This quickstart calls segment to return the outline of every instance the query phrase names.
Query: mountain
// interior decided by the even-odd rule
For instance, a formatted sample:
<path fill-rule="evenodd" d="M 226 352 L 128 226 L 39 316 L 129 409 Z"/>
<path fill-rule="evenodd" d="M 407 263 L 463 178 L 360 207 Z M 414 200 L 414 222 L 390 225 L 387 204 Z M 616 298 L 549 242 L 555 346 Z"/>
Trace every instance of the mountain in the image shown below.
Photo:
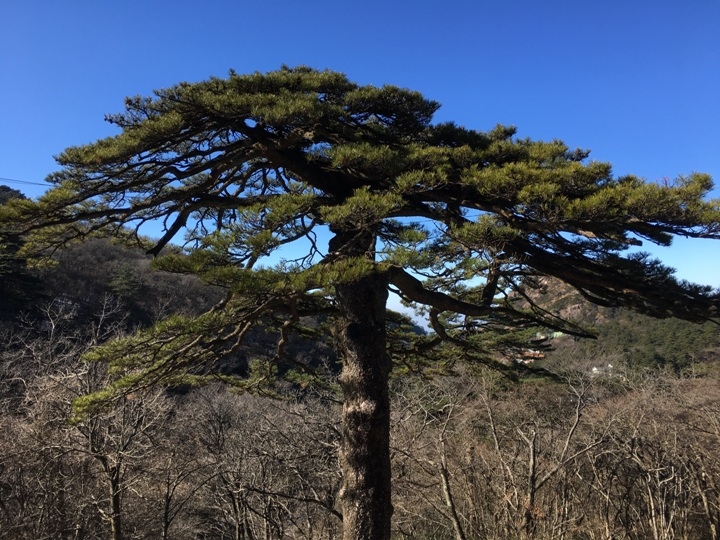
<path fill-rule="evenodd" d="M 622 308 L 606 308 L 590 303 L 571 287 L 556 280 L 544 279 L 527 291 L 528 297 L 535 303 L 557 316 L 570 321 L 596 334 L 597 339 L 578 340 L 567 336 L 547 335 L 552 350 L 547 353 L 544 363 L 553 365 L 578 362 L 597 363 L 600 357 L 628 368 L 670 368 L 677 371 L 694 364 L 720 359 L 720 325 L 717 321 L 698 324 L 674 318 L 657 319 Z"/>

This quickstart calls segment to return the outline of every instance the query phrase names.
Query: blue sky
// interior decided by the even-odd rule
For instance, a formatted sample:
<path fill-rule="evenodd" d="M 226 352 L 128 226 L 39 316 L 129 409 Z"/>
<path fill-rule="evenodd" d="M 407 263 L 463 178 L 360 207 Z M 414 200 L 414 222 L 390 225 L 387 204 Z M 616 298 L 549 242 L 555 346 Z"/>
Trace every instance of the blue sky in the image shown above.
<path fill-rule="evenodd" d="M 617 175 L 633 173 L 652 181 L 697 171 L 709 173 L 720 183 L 720 3 L 716 0 L 597 0 L 472 0 L 367 0 L 360 2 L 317 0 L 234 1 L 138 0 L 28 0 L 5 3 L 0 12 L 0 178 L 39 183 L 56 167 L 52 157 L 66 147 L 113 134 L 112 127 L 102 121 L 105 114 L 121 111 L 124 96 L 142 94 L 180 82 L 226 75 L 231 68 L 239 72 L 274 70 L 284 64 L 336 69 L 361 84 L 393 84 L 414 89 L 443 104 L 435 119 L 451 120 L 470 128 L 486 130 L 498 123 L 517 125 L 520 135 L 538 139 L 560 138 L 571 146 L 592 149 L 592 159 L 612 162 Z M 687 279 L 720 287 L 720 241 L 677 241 L 671 248 L 653 251 Z M 43 193 L 44 186 L 1 181 L 33 197 Z"/>

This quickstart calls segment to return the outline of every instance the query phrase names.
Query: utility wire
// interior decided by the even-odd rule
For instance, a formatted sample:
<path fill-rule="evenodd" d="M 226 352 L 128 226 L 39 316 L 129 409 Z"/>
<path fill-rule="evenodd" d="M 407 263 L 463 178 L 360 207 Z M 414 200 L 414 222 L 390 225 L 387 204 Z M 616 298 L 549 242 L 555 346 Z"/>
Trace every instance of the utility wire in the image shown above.
<path fill-rule="evenodd" d="M 0 177 L 0 182 L 9 183 L 28 185 L 34 185 L 38 186 L 49 187 L 48 183 L 44 183 L 28 181 L 12 179 Z"/>

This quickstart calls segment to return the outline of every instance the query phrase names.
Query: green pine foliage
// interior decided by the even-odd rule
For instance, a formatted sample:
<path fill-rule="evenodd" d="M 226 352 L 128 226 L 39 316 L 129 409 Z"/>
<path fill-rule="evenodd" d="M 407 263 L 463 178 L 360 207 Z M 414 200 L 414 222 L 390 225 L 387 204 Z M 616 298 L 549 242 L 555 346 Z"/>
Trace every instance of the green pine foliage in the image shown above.
<path fill-rule="evenodd" d="M 711 238 L 720 236 L 718 203 L 703 200 L 713 185 L 708 175 L 694 174 L 663 186 L 631 177 L 613 178 L 610 164 L 588 161 L 588 151 L 568 148 L 563 142 L 519 139 L 513 127 L 497 126 L 484 134 L 449 123 L 432 125 L 432 116 L 439 105 L 414 92 L 394 87 L 357 86 L 340 73 L 300 67 L 179 85 L 156 92 L 155 98 L 128 97 L 125 112 L 107 117 L 122 132 L 86 146 L 68 148 L 57 158 L 64 169 L 49 178 L 57 186 L 32 206 L 18 204 L 5 210 L 6 219 L 27 220 L 32 213 L 39 217 L 38 227 L 31 225 L 30 248 L 54 248 L 88 235 L 114 235 L 148 246 L 145 239 L 131 231 L 152 219 L 165 222 L 165 234 L 148 249 L 155 256 L 184 230 L 188 256 L 169 255 L 155 264 L 163 270 L 199 275 L 207 282 L 231 290 L 236 297 L 226 307 L 251 297 L 267 309 L 287 312 L 280 320 L 291 320 L 299 302 L 325 312 L 334 286 L 374 273 L 386 273 L 392 288 L 411 304 L 429 315 L 439 336 L 469 350 L 489 349 L 477 340 L 493 345 L 497 329 L 538 324 L 582 336 L 588 331 L 530 305 L 520 310 L 514 296 L 529 276 L 553 275 L 569 283 L 590 300 L 609 306 L 625 305 L 655 316 L 673 313 L 699 321 L 715 308 L 709 290 L 678 283 L 664 266 L 641 256 L 623 255 L 624 250 L 645 240 L 667 245 L 674 234 Z M 339 252 L 326 248 L 321 240 L 329 235 L 360 238 L 365 230 L 374 237 L 371 253 L 357 248 L 353 240 L 341 243 Z M 129 299 L 141 289 L 130 274 L 116 269 L 115 292 Z M 302 240 L 301 253 L 288 248 Z"/>
<path fill-rule="evenodd" d="M 36 202 L 11 200 L 0 208 L 0 223 L 22 224 L 25 234 L 24 252 L 39 259 L 88 236 L 114 237 L 160 258 L 174 242 L 184 250 L 156 263 L 161 268 L 194 275 L 226 291 L 225 298 L 203 314 L 169 318 L 133 336 L 103 346 L 89 355 L 108 361 L 117 381 L 97 398 L 119 397 L 139 386 L 153 383 L 176 384 L 204 374 L 207 366 L 237 354 L 254 330 L 269 328 L 276 341 L 273 354 L 252 362 L 233 385 L 267 391 L 267 382 L 282 374 L 280 360 L 309 364 L 289 353 L 293 338 L 306 334 L 306 319 L 325 316 L 333 325 L 332 343 L 344 366 L 339 381 L 345 401 L 343 438 L 345 538 L 361 538 L 357 530 L 378 530 L 368 537 L 389 539 L 390 505 L 388 382 L 391 357 L 409 369 L 451 370 L 454 358 L 511 371 L 515 368 L 497 355 L 517 348 L 537 326 L 579 337 L 592 336 L 592 331 L 535 303 L 527 286 L 548 276 L 561 280 L 592 302 L 608 308 L 626 307 L 646 315 L 699 322 L 718 317 L 718 291 L 676 280 L 671 270 L 646 255 L 628 253 L 629 248 L 647 242 L 668 246 L 674 236 L 720 239 L 720 202 L 706 199 L 713 185 L 709 175 L 695 173 L 665 184 L 649 183 L 633 176 L 615 177 L 609 164 L 590 161 L 588 151 L 570 148 L 561 141 L 538 141 L 517 137 L 514 127 L 497 126 L 486 133 L 432 120 L 439 104 L 414 91 L 391 86 L 360 86 L 339 72 L 284 67 L 279 70 L 175 85 L 147 97 L 127 98 L 124 112 L 106 118 L 120 130 L 117 135 L 63 151 L 57 158 L 62 169 L 48 178 L 55 186 Z M 420 337 L 400 321 L 388 333 L 386 302 L 389 290 L 427 315 L 433 334 Z M 160 237 L 150 242 L 142 233 L 147 223 L 162 223 Z M 129 276 L 116 274 L 116 291 L 128 292 Z M 382 450 L 374 457 L 370 441 Z"/>
<path fill-rule="evenodd" d="M 27 259 L 20 253 L 24 241 L 19 227 L 10 223 L 0 227 L 0 318 L 9 317 L 15 311 L 37 299 L 38 295 L 38 283 L 28 268 Z M 28 200 L 21 192 L 4 185 L 0 185 L 0 207 L 12 200 L 19 202 Z"/>
<path fill-rule="evenodd" d="M 614 177 L 609 164 L 589 160 L 589 151 L 570 148 L 562 142 L 518 138 L 514 127 L 498 126 L 484 133 L 449 123 L 431 123 L 439 104 L 416 92 L 391 86 L 359 86 L 338 72 L 286 67 L 274 72 L 227 76 L 193 84 L 183 83 L 156 92 L 154 97 L 128 97 L 124 112 L 106 117 L 121 132 L 88 145 L 68 148 L 57 157 L 63 169 L 49 178 L 55 187 L 36 202 L 12 201 L 2 209 L 2 221 L 24 223 L 28 229 L 26 252 L 37 256 L 88 236 L 114 236 L 158 254 L 173 241 L 183 241 L 187 252 L 162 257 L 155 265 L 163 270 L 196 275 L 233 293 L 223 307 L 232 321 L 237 310 L 259 322 L 261 313 L 239 307 L 251 299 L 281 325 L 295 326 L 301 315 L 333 311 L 334 288 L 376 273 L 411 306 L 426 314 L 441 340 L 471 352 L 493 348 L 500 330 L 538 325 L 579 336 L 592 332 L 532 305 L 517 303 L 525 281 L 548 275 L 564 280 L 591 301 L 610 307 L 626 306 L 653 316 L 677 315 L 695 322 L 717 314 L 717 296 L 708 289 L 677 282 L 669 269 L 643 255 L 626 255 L 625 250 L 646 241 L 667 245 L 674 236 L 720 238 L 720 210 L 717 202 L 704 199 L 713 186 L 708 175 L 696 173 L 665 184 L 649 183 L 632 176 Z M 141 297 L 144 286 L 125 268 L 114 269 L 113 291 L 130 301 Z M 162 237 L 151 243 L 139 231 L 149 220 L 165 224 Z"/>

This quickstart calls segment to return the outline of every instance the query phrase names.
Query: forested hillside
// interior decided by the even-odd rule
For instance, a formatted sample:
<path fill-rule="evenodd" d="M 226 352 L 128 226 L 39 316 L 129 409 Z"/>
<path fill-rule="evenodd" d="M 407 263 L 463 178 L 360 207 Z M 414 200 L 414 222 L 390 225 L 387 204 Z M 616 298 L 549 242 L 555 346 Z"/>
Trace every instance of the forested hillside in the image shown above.
<path fill-rule="evenodd" d="M 200 313 L 222 299 L 224 293 L 191 277 L 154 271 L 147 255 L 97 239 L 57 252 L 55 266 L 31 270 L 17 253 L 18 245 L 4 245 L 0 257 L 2 282 L 0 380 L 0 539 L 39 539 L 45 538 L 336 539 L 342 526 L 337 496 L 341 480 L 337 459 L 339 435 L 332 336 L 321 319 L 307 322 L 308 332 L 288 345 L 288 362 L 273 368 L 292 371 L 292 357 L 301 357 L 318 371 L 278 385 L 274 396 L 236 392 L 218 382 L 195 387 L 145 388 L 89 416 L 73 417 L 72 401 L 102 388 L 114 378 L 102 363 L 89 363 L 81 356 L 95 345 L 173 315 Z M 697 325 L 672 319 L 652 319 L 624 311 L 590 307 L 569 290 L 547 283 L 532 292 L 538 303 L 597 332 L 597 341 L 541 333 L 526 346 L 545 355 L 529 366 L 543 368 L 512 378 L 482 366 L 454 363 L 442 376 L 421 372 L 393 380 L 392 455 L 394 500 L 393 533 L 397 539 L 538 538 L 717 539 L 720 525 L 720 410 L 720 329 L 711 323 Z M 220 364 L 202 367 L 206 375 L 247 374 L 256 363 L 273 356 L 276 341 L 256 330 L 246 347 Z"/>
<path fill-rule="evenodd" d="M 655 318 L 644 316 L 630 310 L 621 308 L 603 308 L 584 300 L 568 286 L 555 281 L 548 280 L 529 291 L 530 296 L 549 311 L 561 317 L 572 320 L 584 328 L 593 329 L 598 339 L 577 340 L 564 335 L 544 343 L 552 346 L 552 351 L 548 352 L 546 361 L 541 363 L 551 369 L 582 359 L 604 358 L 615 361 L 624 369 L 632 371 L 654 370 L 666 368 L 678 373 L 717 358 L 720 351 L 720 328 L 714 323 L 696 324 L 674 318 Z"/>

